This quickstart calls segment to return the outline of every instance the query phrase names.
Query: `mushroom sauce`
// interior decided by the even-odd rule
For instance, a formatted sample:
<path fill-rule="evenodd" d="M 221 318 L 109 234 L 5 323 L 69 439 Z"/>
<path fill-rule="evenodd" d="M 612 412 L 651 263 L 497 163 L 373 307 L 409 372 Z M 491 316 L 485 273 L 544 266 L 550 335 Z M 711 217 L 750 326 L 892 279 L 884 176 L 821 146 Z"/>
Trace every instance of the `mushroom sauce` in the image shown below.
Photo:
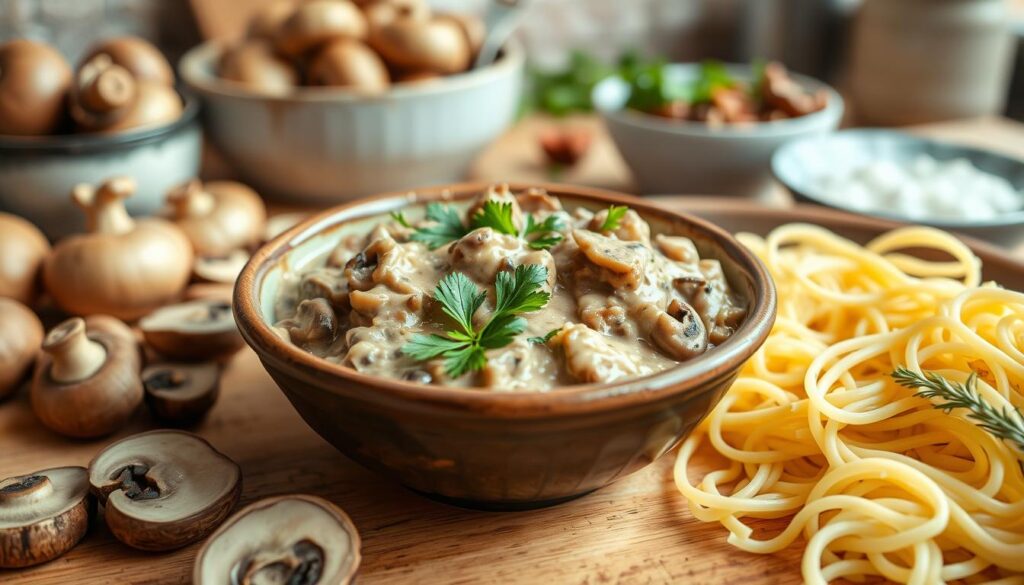
<path fill-rule="evenodd" d="M 437 225 L 428 219 L 408 222 L 401 215 L 380 221 L 367 235 L 346 235 L 332 252 L 301 270 L 286 272 L 276 305 L 277 333 L 313 354 L 366 374 L 441 385 L 482 387 L 496 391 L 545 391 L 565 385 L 608 382 L 659 372 L 703 353 L 727 339 L 746 316 L 746 302 L 731 290 L 717 259 L 701 259 L 692 240 L 681 236 L 651 235 L 649 226 L 633 209 L 615 209 L 618 221 L 608 222 L 612 210 L 564 209 L 558 199 L 537 188 L 514 194 L 505 187 L 495 187 L 478 197 L 460 219 L 469 227 L 488 201 L 511 207 L 511 219 L 521 233 L 529 220 L 536 224 L 556 215 L 557 243 L 545 249 L 535 249 L 528 238 L 482 226 L 433 249 L 413 237 L 417 230 Z M 446 371 L 443 357 L 420 362 L 402 350 L 416 334 L 443 334 L 454 327 L 434 297 L 436 285 L 447 275 L 460 272 L 488 296 L 473 314 L 472 326 L 484 327 L 495 308 L 495 275 L 530 263 L 546 268 L 548 302 L 539 310 L 522 314 L 526 329 L 502 347 L 486 350 L 486 361 L 480 369 L 453 379 Z"/>

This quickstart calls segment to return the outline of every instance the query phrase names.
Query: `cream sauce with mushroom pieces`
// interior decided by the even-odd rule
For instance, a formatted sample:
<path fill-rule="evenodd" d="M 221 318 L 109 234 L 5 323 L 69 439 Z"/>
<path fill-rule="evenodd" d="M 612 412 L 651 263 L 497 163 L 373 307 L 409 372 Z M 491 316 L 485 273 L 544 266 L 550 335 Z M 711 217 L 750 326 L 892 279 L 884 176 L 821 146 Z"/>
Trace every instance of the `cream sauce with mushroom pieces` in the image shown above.
<path fill-rule="evenodd" d="M 558 199 L 536 188 L 515 195 L 502 185 L 480 195 L 460 218 L 463 232 L 433 248 L 416 233 L 440 225 L 432 220 L 407 221 L 402 215 L 383 219 L 366 235 L 348 235 L 322 259 L 301 270 L 286 273 L 276 307 L 278 334 L 313 354 L 367 374 L 429 384 L 482 387 L 496 391 L 545 391 L 572 384 L 610 382 L 659 372 L 694 357 L 725 341 L 746 316 L 746 302 L 732 291 L 717 260 L 700 258 L 693 242 L 684 237 L 651 234 L 650 226 L 632 209 L 566 210 Z M 416 334 L 444 334 L 457 328 L 434 297 L 437 284 L 447 275 L 460 272 L 488 296 L 472 316 L 475 329 L 484 327 L 495 310 L 495 275 L 529 263 L 545 267 L 547 280 L 541 286 L 551 297 L 541 309 L 520 314 L 526 327 L 505 346 L 486 350 L 483 367 L 454 378 L 447 373 L 443 356 L 421 362 L 402 350 Z M 512 235 L 490 226 L 472 228 L 488 201 L 503 205 L 519 234 Z M 521 235 L 529 224 L 540 224 L 551 216 L 558 230 Z M 549 247 L 536 242 L 540 236 L 558 241 Z"/>

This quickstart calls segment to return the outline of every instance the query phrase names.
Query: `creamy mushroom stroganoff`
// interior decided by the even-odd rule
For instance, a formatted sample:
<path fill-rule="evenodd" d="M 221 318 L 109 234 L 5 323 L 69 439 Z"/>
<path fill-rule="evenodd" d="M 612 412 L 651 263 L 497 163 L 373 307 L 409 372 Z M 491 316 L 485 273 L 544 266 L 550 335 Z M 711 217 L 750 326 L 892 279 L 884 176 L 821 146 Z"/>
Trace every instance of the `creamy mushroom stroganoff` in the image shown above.
<path fill-rule="evenodd" d="M 717 260 L 700 258 L 693 242 L 684 237 L 651 234 L 649 225 L 631 208 L 614 206 L 594 212 L 584 208 L 564 209 L 558 199 L 537 188 L 515 194 L 503 185 L 484 192 L 466 208 L 442 201 L 427 205 L 424 218 L 413 221 L 400 212 L 384 218 L 366 234 L 347 235 L 323 258 L 286 275 L 276 305 L 276 332 L 311 353 L 366 374 L 441 385 L 483 387 L 497 391 L 544 391 L 565 385 L 608 382 L 658 372 L 699 355 L 728 338 L 746 315 L 746 302 L 732 291 Z"/>

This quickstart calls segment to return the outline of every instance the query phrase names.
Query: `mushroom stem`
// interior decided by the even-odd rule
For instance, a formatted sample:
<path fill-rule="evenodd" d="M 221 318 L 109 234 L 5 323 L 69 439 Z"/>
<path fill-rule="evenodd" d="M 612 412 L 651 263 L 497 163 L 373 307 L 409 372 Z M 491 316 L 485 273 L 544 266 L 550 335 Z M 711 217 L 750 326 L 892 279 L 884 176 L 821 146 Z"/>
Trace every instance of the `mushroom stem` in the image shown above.
<path fill-rule="evenodd" d="M 87 228 L 89 232 L 116 235 L 131 232 L 135 225 L 124 205 L 123 200 L 134 194 L 136 187 L 136 181 L 129 177 L 118 177 L 107 180 L 96 189 L 87 184 L 79 184 L 72 190 L 72 199 L 86 214 Z"/>
<path fill-rule="evenodd" d="M 32 475 L 24 477 L 13 478 L 5 482 L 0 482 L 0 505 L 12 505 L 16 502 L 26 505 L 49 497 L 55 489 L 49 477 L 42 475 Z"/>
<path fill-rule="evenodd" d="M 76 317 L 65 321 L 49 332 L 43 342 L 42 347 L 53 359 L 50 375 L 53 380 L 63 383 L 71 383 L 89 378 L 102 367 L 107 357 L 107 352 L 103 344 L 88 338 L 84 320 Z"/>
<path fill-rule="evenodd" d="M 113 63 L 108 55 L 99 55 L 84 65 L 79 73 L 79 98 L 83 106 L 89 110 L 98 113 L 105 113 L 124 106 L 132 101 L 136 94 L 136 86 L 135 81 L 130 72 L 126 69 Z"/>
<path fill-rule="evenodd" d="M 172 189 L 168 194 L 167 199 L 174 209 L 174 214 L 177 220 L 188 217 L 200 217 L 210 214 L 213 210 L 216 203 L 212 194 L 204 190 L 202 182 L 196 178 Z"/>

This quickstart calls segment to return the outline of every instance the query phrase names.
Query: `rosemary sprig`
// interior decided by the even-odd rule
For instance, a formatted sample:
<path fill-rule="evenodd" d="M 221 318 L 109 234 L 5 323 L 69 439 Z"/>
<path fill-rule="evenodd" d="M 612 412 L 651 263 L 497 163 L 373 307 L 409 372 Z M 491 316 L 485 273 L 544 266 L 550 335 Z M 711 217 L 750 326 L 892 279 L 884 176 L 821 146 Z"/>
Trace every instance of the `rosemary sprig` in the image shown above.
<path fill-rule="evenodd" d="M 968 410 L 967 418 L 976 422 L 978 426 L 997 438 L 1007 441 L 1017 448 L 1019 453 L 1024 453 L 1024 417 L 1018 409 L 1004 408 L 1000 410 L 983 399 L 976 389 L 977 373 L 972 373 L 965 384 L 950 381 L 933 372 L 918 373 L 901 366 L 892 373 L 893 379 L 902 386 L 918 389 L 915 395 L 930 399 L 938 399 L 942 401 L 933 403 L 934 407 L 948 413 L 954 409 L 961 408 Z"/>

